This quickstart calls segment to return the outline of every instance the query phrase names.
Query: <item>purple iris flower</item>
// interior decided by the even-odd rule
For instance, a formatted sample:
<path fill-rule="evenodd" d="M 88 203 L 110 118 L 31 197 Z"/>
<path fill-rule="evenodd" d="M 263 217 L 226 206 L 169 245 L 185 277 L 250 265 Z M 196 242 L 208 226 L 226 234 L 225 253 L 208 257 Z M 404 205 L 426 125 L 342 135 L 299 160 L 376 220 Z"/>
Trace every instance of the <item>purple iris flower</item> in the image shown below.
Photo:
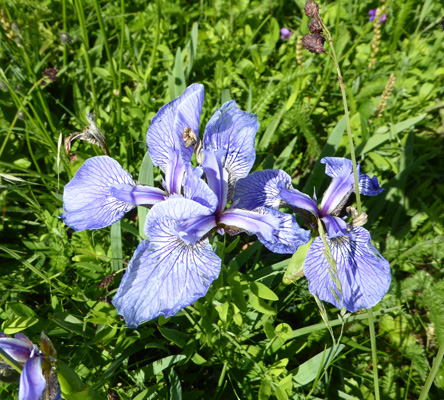
<path fill-rule="evenodd" d="M 290 30 L 287 28 L 281 28 L 280 31 L 281 36 L 281 40 L 286 40 L 291 38 L 294 33 L 294 32 Z"/>
<path fill-rule="evenodd" d="M 23 369 L 20 378 L 18 400 L 39 400 L 48 385 L 42 371 L 42 364 L 43 360 L 46 356 L 40 351 L 38 347 L 34 344 L 22 333 L 17 333 L 13 339 L 2 333 L 0 333 L 0 348 L 14 360 L 23 365 Z M 51 397 L 54 400 L 61 400 L 60 388 L 57 380 L 57 389 Z"/>
<path fill-rule="evenodd" d="M 240 110 L 234 101 L 229 101 L 216 111 L 208 123 L 202 142 L 196 134 L 199 123 L 200 108 L 196 109 L 196 104 L 202 104 L 204 93 L 202 85 L 192 85 L 186 91 L 198 89 L 199 101 L 191 101 L 188 96 L 178 98 L 180 111 L 174 111 L 167 116 L 163 113 L 171 108 L 172 102 L 163 107 L 154 118 L 147 133 L 149 152 L 155 166 L 168 163 L 171 152 L 164 149 L 170 132 L 190 132 L 189 120 L 198 121 L 192 130 L 193 146 L 185 147 L 185 136 L 180 151 L 185 167 L 182 192 L 170 195 L 165 201 L 156 203 L 148 213 L 144 229 L 147 238 L 138 246 L 112 302 L 129 327 L 136 327 L 141 323 L 162 315 L 168 318 L 206 294 L 211 283 L 220 275 L 221 260 L 212 249 L 209 238 L 213 232 L 235 234 L 242 232 L 256 235 L 264 245 L 274 252 L 292 253 L 301 245 L 308 242 L 310 234 L 298 226 L 293 216 L 262 207 L 251 210 L 242 209 L 234 203 L 226 207 L 232 199 L 237 180 L 247 176 L 255 160 L 254 141 L 259 124 L 255 115 Z M 173 130 L 170 122 L 177 119 L 184 122 L 180 131 Z M 193 149 L 200 166 L 193 168 L 190 161 Z"/>
<path fill-rule="evenodd" d="M 64 188 L 63 205 L 65 213 L 60 216 L 64 223 L 78 232 L 87 229 L 100 229 L 111 225 L 121 219 L 128 212 L 138 205 L 150 206 L 166 199 L 169 195 L 181 193 L 182 185 L 187 163 L 191 161 L 192 148 L 186 148 L 182 137 L 184 128 L 188 127 L 198 133 L 199 122 L 203 101 L 201 85 L 192 85 L 179 97 L 162 108 L 153 120 L 149 133 L 156 131 L 158 135 L 148 135 L 149 153 L 154 163 L 161 168 L 165 175 L 162 189 L 138 184 L 129 173 L 124 170 L 117 161 L 107 156 L 99 156 L 88 159 L 79 169 L 73 178 Z"/>
<path fill-rule="evenodd" d="M 391 280 L 390 265 L 379 253 L 372 244 L 369 232 L 364 228 L 347 224 L 339 215 L 351 194 L 355 191 L 352 161 L 342 158 L 327 157 L 320 161 L 326 165 L 326 174 L 333 179 L 323 196 L 320 207 L 318 207 L 316 198 L 313 199 L 292 187 L 290 176 L 281 170 L 258 171 L 239 181 L 236 187 L 234 201 L 238 200 L 238 206 L 249 209 L 262 206 L 278 208 L 282 200 L 298 213 L 315 230 L 319 218 L 324 224 L 326 231 L 326 238 L 337 267 L 338 278 L 342 287 L 342 299 L 330 272 L 331 268 L 324 254 L 324 246 L 321 237 L 316 237 L 310 246 L 304 264 L 304 272 L 309 282 L 309 291 L 322 300 L 330 302 L 339 308 L 345 307 L 351 313 L 363 308 L 370 308 L 377 304 L 389 290 Z M 376 177 L 370 178 L 366 175 L 360 173 L 358 163 L 359 190 L 361 194 L 373 196 L 382 192 Z M 245 192 L 255 193 L 254 197 L 244 197 Z M 336 291 L 336 297 L 331 291 Z"/>

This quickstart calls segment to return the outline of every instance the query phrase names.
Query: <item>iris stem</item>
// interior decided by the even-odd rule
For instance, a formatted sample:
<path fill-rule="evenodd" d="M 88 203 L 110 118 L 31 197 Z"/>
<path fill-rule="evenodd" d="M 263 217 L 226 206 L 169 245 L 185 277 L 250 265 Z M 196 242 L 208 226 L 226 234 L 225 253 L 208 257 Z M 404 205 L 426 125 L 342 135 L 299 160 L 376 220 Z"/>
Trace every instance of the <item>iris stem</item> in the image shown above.
<path fill-rule="evenodd" d="M 374 321 L 373 316 L 372 309 L 368 309 L 368 318 L 370 335 L 371 343 L 372 358 L 373 368 L 374 386 L 375 394 L 375 400 L 379 400 L 380 398 L 379 388 L 378 367 L 376 340 L 375 331 Z"/>
<path fill-rule="evenodd" d="M 359 181 L 358 176 L 356 159 L 353 140 L 350 123 L 348 105 L 346 95 L 345 86 L 336 54 L 333 44 L 333 40 L 329 31 L 320 17 L 318 17 L 317 21 L 321 26 L 325 33 L 326 33 L 331 51 L 332 54 L 328 53 L 332 59 L 335 65 L 337 72 L 343 101 L 347 132 L 353 168 L 355 188 L 358 216 L 361 214 L 361 202 L 359 188 Z"/>
<path fill-rule="evenodd" d="M 2 358 L 4 362 L 19 373 L 21 374 L 22 370 L 22 369 L 21 365 L 7 354 L 4 350 L 0 348 L 0 358 Z"/>
<path fill-rule="evenodd" d="M 425 400 L 427 397 L 431 386 L 438 371 L 440 365 L 442 361 L 444 354 L 444 340 L 443 340 L 440 345 L 437 355 L 433 363 L 433 365 L 429 373 L 423 388 L 421 392 L 418 400 Z"/>

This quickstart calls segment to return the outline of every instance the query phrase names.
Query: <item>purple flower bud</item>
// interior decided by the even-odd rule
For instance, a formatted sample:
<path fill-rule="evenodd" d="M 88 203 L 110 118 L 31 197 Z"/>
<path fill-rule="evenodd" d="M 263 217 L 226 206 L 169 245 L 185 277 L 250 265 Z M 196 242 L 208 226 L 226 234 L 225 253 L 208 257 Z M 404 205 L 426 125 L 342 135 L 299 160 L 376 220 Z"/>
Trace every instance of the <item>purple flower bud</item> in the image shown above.
<path fill-rule="evenodd" d="M 387 18 L 387 14 L 385 13 L 381 15 L 379 19 L 379 23 L 382 24 L 384 24 L 385 23 Z"/>
<path fill-rule="evenodd" d="M 281 36 L 281 40 L 287 40 L 292 36 L 294 32 L 293 32 L 287 28 L 283 28 L 281 29 L 280 30 Z"/>
<path fill-rule="evenodd" d="M 370 15 L 369 20 L 370 21 L 374 21 L 374 20 L 376 16 L 377 9 L 371 9 L 373 10 L 369 10 L 368 14 Z"/>

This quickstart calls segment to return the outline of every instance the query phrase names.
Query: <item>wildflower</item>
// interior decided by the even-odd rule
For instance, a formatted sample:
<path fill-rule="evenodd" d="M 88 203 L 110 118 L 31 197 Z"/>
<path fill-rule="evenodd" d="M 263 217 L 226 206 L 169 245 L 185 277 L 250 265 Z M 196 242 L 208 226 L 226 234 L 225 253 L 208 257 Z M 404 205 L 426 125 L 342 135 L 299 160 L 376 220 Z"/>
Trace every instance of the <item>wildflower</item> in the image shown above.
<path fill-rule="evenodd" d="M 373 9 L 368 11 L 369 15 L 370 15 L 369 20 L 371 22 L 375 20 L 378 14 L 378 9 Z M 388 14 L 384 13 L 379 16 L 379 24 L 384 24 L 386 21 L 387 15 Z"/>
<path fill-rule="evenodd" d="M 54 371 L 51 368 L 50 362 L 54 361 L 56 354 L 55 350 L 50 341 L 43 332 L 40 340 L 43 352 L 22 333 L 17 333 L 13 339 L 2 333 L 0 333 L 0 348 L 17 362 L 24 366 L 20 377 L 19 390 L 19 400 L 39 400 L 45 392 L 50 400 L 61 400 L 60 387 Z"/>
<path fill-rule="evenodd" d="M 280 31 L 281 36 L 281 40 L 285 40 L 290 39 L 294 32 L 291 31 L 287 28 L 281 28 Z"/>
<path fill-rule="evenodd" d="M 318 218 L 326 228 L 326 239 L 337 267 L 337 277 L 342 287 L 342 294 L 337 288 L 332 276 L 331 268 L 324 252 L 324 245 L 321 237 L 315 238 L 310 247 L 304 263 L 304 272 L 309 282 L 309 291 L 322 300 L 330 302 L 339 308 L 345 307 L 349 311 L 354 312 L 361 308 L 371 308 L 379 302 L 389 289 L 391 278 L 389 263 L 379 253 L 372 244 L 369 232 L 360 226 L 366 221 L 355 221 L 348 225 L 339 215 L 349 197 L 355 191 L 353 170 L 351 161 L 343 158 L 328 157 L 321 160 L 326 166 L 326 174 L 333 179 L 323 196 L 319 209 L 316 198 L 313 199 L 291 187 L 291 178 L 284 171 L 262 171 L 256 172 L 238 182 L 234 199 L 239 201 L 238 206 L 248 209 L 262 206 L 278 208 L 283 201 L 299 214 L 312 229 L 316 229 Z M 367 175 L 359 173 L 358 163 L 359 189 L 361 194 L 373 196 L 382 192 L 376 177 L 370 179 Z M 256 194 L 244 199 L 245 190 Z"/>
<path fill-rule="evenodd" d="M 199 93 L 204 89 L 198 85 L 192 85 L 177 99 L 162 108 L 154 118 L 148 133 L 149 153 L 155 165 L 160 166 L 165 175 L 162 189 L 138 184 L 127 171 L 123 169 L 117 161 L 107 156 L 99 156 L 88 159 L 79 169 L 73 178 L 64 188 L 63 205 L 65 213 L 59 216 L 67 225 L 77 231 L 88 229 L 100 229 L 111 225 L 121 219 L 128 212 L 139 205 L 149 206 L 166 199 L 169 195 L 181 193 L 182 185 L 185 172 L 185 164 L 190 161 L 193 152 L 191 148 L 186 148 L 182 138 L 183 129 L 189 127 L 198 133 L 201 107 L 203 99 L 198 98 Z"/>
<path fill-rule="evenodd" d="M 214 252 L 208 238 L 215 231 L 232 235 L 244 232 L 257 235 L 260 241 L 274 252 L 290 253 L 309 240 L 309 233 L 298 226 L 293 216 L 263 207 L 245 210 L 234 203 L 227 207 L 233 196 L 237 180 L 247 176 L 255 160 L 254 140 L 259 126 L 255 115 L 240 110 L 234 101 L 229 101 L 216 111 L 208 123 L 202 142 L 197 136 L 195 127 L 183 130 L 183 140 L 189 146 L 181 149 L 185 152 L 183 159 L 189 160 L 194 149 L 201 165 L 194 168 L 187 162 L 182 194 L 171 195 L 167 200 L 154 205 L 147 216 L 144 229 L 147 238 L 138 246 L 112 302 L 124 318 L 128 326 L 135 327 L 141 323 L 161 315 L 168 317 L 205 295 L 210 285 L 220 274 L 221 260 Z M 155 165 L 167 162 L 169 156 L 161 144 L 167 142 L 170 129 L 169 123 L 176 114 L 165 115 L 164 109 L 171 110 L 170 103 L 163 107 L 154 118 L 147 134 L 147 140 L 150 147 L 154 147 L 150 154 Z M 203 89 L 196 98 L 181 109 L 198 119 L 203 98 Z M 186 118 L 184 113 L 179 120 Z"/>

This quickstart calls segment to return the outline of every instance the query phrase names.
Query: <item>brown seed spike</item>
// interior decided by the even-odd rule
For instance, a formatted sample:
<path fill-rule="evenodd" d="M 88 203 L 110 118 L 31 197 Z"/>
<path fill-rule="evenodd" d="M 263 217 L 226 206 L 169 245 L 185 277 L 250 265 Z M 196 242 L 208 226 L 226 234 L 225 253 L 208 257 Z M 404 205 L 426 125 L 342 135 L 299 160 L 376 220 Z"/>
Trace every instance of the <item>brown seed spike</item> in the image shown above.
<path fill-rule="evenodd" d="M 318 18 L 319 16 L 319 6 L 316 2 L 309 0 L 307 1 L 306 1 L 304 9 L 306 15 L 311 18 Z"/>
<path fill-rule="evenodd" d="M 302 43 L 305 48 L 311 52 L 315 54 L 319 54 L 324 53 L 326 52 L 323 46 L 324 46 L 325 39 L 322 35 L 318 34 L 312 34 L 314 35 L 306 34 L 302 40 Z"/>
<path fill-rule="evenodd" d="M 313 34 L 317 33 L 318 34 L 322 33 L 322 28 L 318 22 L 314 19 L 312 19 L 309 24 L 308 27 L 309 31 Z"/>

